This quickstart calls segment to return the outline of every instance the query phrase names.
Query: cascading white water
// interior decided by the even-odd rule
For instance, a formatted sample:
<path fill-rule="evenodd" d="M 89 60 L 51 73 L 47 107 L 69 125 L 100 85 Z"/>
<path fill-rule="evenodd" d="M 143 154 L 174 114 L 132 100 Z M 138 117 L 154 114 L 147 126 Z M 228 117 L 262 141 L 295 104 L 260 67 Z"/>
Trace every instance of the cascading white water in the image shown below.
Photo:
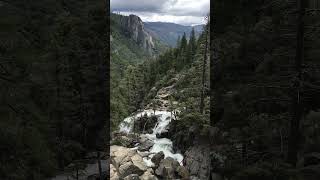
<path fill-rule="evenodd" d="M 149 149 L 150 154 L 151 153 L 148 157 L 144 157 L 143 159 L 146 164 L 146 165 L 150 167 L 154 165 L 151 161 L 151 159 L 154 155 L 155 154 L 161 151 L 164 153 L 165 157 L 170 157 L 176 160 L 182 165 L 183 157 L 181 154 L 177 153 L 175 154 L 173 151 L 173 144 L 171 140 L 167 138 L 158 138 L 157 139 L 156 134 L 160 134 L 168 131 L 168 126 L 171 121 L 171 113 L 167 111 L 155 111 L 155 116 L 159 116 L 158 121 L 153 129 L 153 130 L 152 134 L 144 134 L 144 136 L 153 141 L 154 145 Z M 124 119 L 124 120 L 120 125 L 120 132 L 131 133 L 134 125 L 134 119 L 141 116 L 146 114 L 149 117 L 154 114 L 154 110 L 146 110 L 144 111 L 139 113 L 133 116 L 128 117 Z"/>

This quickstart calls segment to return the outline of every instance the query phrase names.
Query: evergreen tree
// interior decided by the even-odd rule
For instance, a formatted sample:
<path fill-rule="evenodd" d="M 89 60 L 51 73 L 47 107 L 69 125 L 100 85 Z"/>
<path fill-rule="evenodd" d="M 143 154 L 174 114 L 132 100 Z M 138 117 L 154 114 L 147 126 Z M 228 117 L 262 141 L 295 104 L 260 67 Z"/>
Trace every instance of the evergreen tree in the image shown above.
<path fill-rule="evenodd" d="M 192 32 L 191 30 L 188 46 L 187 55 L 187 62 L 190 63 L 194 60 L 194 57 L 196 53 L 197 49 L 196 39 L 195 32 L 194 28 L 192 28 Z"/>

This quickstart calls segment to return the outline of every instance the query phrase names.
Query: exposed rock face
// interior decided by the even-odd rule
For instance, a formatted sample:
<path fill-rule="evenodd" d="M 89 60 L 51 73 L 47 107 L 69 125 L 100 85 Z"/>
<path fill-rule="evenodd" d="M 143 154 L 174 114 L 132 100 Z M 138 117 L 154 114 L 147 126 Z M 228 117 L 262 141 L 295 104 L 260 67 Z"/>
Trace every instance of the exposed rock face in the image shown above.
<path fill-rule="evenodd" d="M 209 156 L 210 152 L 210 150 L 208 147 L 202 146 L 193 146 L 189 148 L 184 155 L 185 159 L 184 158 L 185 166 L 190 173 L 190 175 L 195 176 L 201 179 L 206 179 L 206 177 L 209 177 L 209 172 L 210 160 Z"/>
<path fill-rule="evenodd" d="M 121 21 L 122 22 L 120 22 L 123 27 L 124 30 L 126 30 L 127 35 L 131 38 L 138 44 L 151 54 L 154 52 L 154 47 L 155 47 L 153 39 L 151 35 L 145 30 L 144 25 L 142 21 L 139 16 L 134 15 L 131 15 L 127 16 L 122 16 Z"/>
<path fill-rule="evenodd" d="M 111 163 L 110 166 L 110 180 L 119 180 L 119 175 L 117 171 L 113 165 Z"/>
<path fill-rule="evenodd" d="M 187 169 L 182 166 L 180 166 L 178 162 L 172 158 L 168 157 L 166 159 L 162 159 L 160 162 L 159 167 L 155 170 L 155 174 L 165 179 L 189 179 L 189 174 L 187 170 Z"/>

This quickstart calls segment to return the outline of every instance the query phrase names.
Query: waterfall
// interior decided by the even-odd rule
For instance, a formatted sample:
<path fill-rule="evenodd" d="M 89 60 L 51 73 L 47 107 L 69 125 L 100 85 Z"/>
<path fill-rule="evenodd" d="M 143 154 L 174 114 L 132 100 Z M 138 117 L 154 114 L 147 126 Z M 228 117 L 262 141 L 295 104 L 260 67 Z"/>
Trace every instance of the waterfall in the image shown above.
<path fill-rule="evenodd" d="M 138 113 L 135 115 L 125 118 L 121 124 L 120 123 L 119 130 L 121 132 L 128 133 L 132 132 L 134 124 L 134 119 L 135 119 L 140 116 L 140 115 L 145 114 L 149 117 L 152 115 L 158 116 L 158 121 L 154 127 L 152 133 L 153 134 L 142 134 L 145 136 L 150 140 L 154 141 L 154 145 L 149 149 L 150 154 L 148 157 L 144 157 L 143 159 L 146 164 L 146 165 L 150 167 L 154 165 L 151 161 L 151 159 L 154 155 L 155 154 L 161 151 L 164 153 L 165 157 L 170 157 L 176 160 L 182 165 L 183 157 L 181 154 L 173 152 L 173 144 L 171 140 L 167 138 L 157 138 L 156 135 L 159 134 L 163 133 L 168 131 L 168 126 L 170 123 L 172 119 L 171 114 L 171 112 L 165 111 L 155 111 L 155 114 L 153 112 L 153 110 L 145 110 L 142 112 Z"/>

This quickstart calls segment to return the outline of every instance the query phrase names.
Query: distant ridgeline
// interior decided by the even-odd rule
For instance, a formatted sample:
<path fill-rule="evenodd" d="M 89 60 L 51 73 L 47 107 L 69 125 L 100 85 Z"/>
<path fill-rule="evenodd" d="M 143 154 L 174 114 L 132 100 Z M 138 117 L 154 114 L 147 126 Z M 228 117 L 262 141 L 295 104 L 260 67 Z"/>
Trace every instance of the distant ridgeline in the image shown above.
<path fill-rule="evenodd" d="M 195 34 L 197 38 L 198 38 L 201 33 L 202 33 L 204 25 L 188 26 L 180 25 L 180 24 L 161 22 L 145 22 L 145 27 L 148 32 L 153 36 L 172 47 L 176 47 L 178 38 L 183 36 L 185 32 L 188 38 L 192 30 L 192 28 L 194 28 Z"/>

